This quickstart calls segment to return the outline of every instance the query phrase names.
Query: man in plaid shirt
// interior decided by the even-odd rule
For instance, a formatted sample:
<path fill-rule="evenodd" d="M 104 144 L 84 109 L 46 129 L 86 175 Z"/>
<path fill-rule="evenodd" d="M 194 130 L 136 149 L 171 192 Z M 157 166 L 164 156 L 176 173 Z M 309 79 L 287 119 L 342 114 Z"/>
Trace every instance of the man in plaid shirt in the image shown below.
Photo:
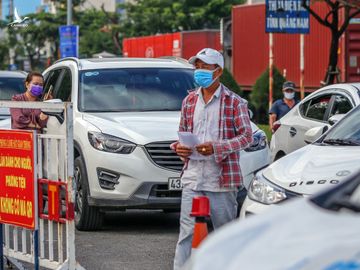
<path fill-rule="evenodd" d="M 247 148 L 252 142 L 252 131 L 246 101 L 220 83 L 224 62 L 223 57 L 218 51 L 207 48 L 202 50 L 195 56 L 189 59 L 189 63 L 195 65 L 194 79 L 200 87 L 189 94 L 183 101 L 179 131 L 191 132 L 202 142 L 193 149 L 176 142 L 171 146 L 185 162 L 181 180 L 183 185 L 180 222 L 180 232 L 175 254 L 174 265 L 174 270 L 180 269 L 190 256 L 194 224 L 194 218 L 190 216 L 193 197 L 206 195 L 210 201 L 211 220 L 215 229 L 232 220 L 236 217 L 237 203 L 236 199 L 238 189 L 242 182 L 242 175 L 239 161 L 240 157 L 240 150 Z"/>

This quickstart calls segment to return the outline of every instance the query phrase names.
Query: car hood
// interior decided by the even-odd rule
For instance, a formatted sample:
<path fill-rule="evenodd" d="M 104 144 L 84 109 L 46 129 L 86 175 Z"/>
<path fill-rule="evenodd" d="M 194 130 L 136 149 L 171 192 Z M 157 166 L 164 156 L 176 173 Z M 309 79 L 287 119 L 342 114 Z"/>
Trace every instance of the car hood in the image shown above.
<path fill-rule="evenodd" d="M 151 142 L 162 141 L 174 141 L 178 139 L 177 132 L 179 128 L 180 115 L 180 111 L 162 111 L 160 112 L 132 112 L 110 113 L 87 113 L 83 115 L 83 119 L 96 126 L 101 132 L 122 138 L 138 144 L 144 145 Z M 258 127 L 252 123 L 253 132 L 257 131 Z"/>
<path fill-rule="evenodd" d="M 325 187 L 336 185 L 353 172 L 360 168 L 360 146 L 322 146 L 313 144 L 304 147 L 284 157 L 273 163 L 262 172 L 264 177 L 273 183 L 286 189 L 301 194 L 310 195 Z"/>
<path fill-rule="evenodd" d="M 84 120 L 86 120 L 97 127 L 101 132 L 122 138 L 133 142 L 137 144 L 145 144 L 157 141 L 167 141 L 178 140 L 177 132 L 179 125 L 180 112 L 133 112 L 129 113 L 93 113 L 84 115 Z"/>

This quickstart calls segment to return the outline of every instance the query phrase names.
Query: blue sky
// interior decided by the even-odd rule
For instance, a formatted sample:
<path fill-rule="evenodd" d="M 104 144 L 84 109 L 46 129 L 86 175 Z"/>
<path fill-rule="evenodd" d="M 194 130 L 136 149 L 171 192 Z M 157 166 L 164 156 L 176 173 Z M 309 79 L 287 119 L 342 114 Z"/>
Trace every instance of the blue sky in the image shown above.
<path fill-rule="evenodd" d="M 35 12 L 37 7 L 40 5 L 41 1 L 39 0 L 14 0 L 14 7 L 16 7 L 20 16 L 22 17 L 25 14 Z M 9 14 L 9 0 L 3 0 L 3 18 Z"/>

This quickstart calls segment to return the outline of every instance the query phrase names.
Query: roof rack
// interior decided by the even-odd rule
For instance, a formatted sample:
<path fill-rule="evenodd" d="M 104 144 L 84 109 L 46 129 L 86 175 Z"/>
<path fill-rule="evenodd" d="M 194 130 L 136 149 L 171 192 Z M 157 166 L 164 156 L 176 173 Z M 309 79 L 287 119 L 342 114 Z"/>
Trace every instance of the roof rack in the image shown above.
<path fill-rule="evenodd" d="M 54 62 L 54 64 L 64 61 L 69 60 L 76 62 L 79 67 L 80 64 L 79 59 L 75 57 L 64 57 L 66 58 L 59 59 Z"/>
<path fill-rule="evenodd" d="M 183 63 L 188 64 L 190 65 L 188 61 L 188 60 L 185 59 L 180 57 L 174 56 L 161 56 L 157 58 L 163 59 L 167 59 L 177 61 Z"/>

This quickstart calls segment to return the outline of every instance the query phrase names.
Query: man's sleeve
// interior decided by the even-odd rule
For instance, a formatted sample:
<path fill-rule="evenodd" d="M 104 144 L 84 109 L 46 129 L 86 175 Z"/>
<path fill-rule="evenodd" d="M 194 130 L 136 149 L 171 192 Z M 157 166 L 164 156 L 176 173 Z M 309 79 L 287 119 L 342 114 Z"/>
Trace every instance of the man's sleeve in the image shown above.
<path fill-rule="evenodd" d="M 237 135 L 233 138 L 220 141 L 213 144 L 215 160 L 218 164 L 219 163 L 228 157 L 229 154 L 245 149 L 252 143 L 253 139 L 252 134 L 252 130 L 249 117 L 247 104 L 244 102 L 240 102 L 236 108 L 234 108 L 234 126 L 236 130 Z"/>
<path fill-rule="evenodd" d="M 279 115 L 278 110 L 278 103 L 276 100 L 272 105 L 271 109 L 269 110 L 269 114 L 272 114 Z"/>
<path fill-rule="evenodd" d="M 186 120 L 185 113 L 186 99 L 188 98 L 185 98 L 182 103 L 181 112 L 179 128 L 180 133 L 182 131 L 186 131 Z M 175 151 L 176 147 L 179 142 L 178 140 L 170 145 L 170 148 Z"/>

